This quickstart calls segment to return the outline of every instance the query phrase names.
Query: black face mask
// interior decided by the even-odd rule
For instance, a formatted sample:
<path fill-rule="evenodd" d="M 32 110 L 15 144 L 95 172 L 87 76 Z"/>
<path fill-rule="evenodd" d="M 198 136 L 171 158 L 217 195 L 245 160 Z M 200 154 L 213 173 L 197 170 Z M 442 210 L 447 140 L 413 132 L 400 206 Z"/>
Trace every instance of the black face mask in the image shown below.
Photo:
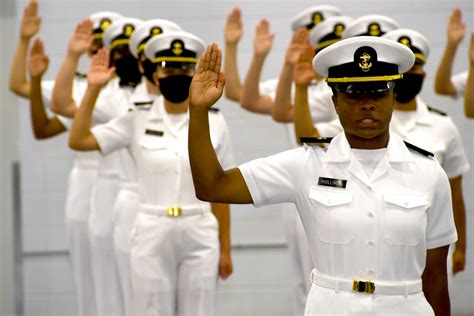
<path fill-rule="evenodd" d="M 192 76 L 184 75 L 173 75 L 163 78 L 158 78 L 160 90 L 165 99 L 173 103 L 180 103 L 186 100 L 189 96 L 189 90 L 192 80 Z"/>
<path fill-rule="evenodd" d="M 136 58 L 131 55 L 127 55 L 114 61 L 114 65 L 116 68 L 116 73 L 120 79 L 119 84 L 121 86 L 125 86 L 136 87 L 141 81 L 141 74 L 138 67 L 138 62 Z"/>
<path fill-rule="evenodd" d="M 141 62 L 142 66 L 144 70 L 144 75 L 150 82 L 155 83 L 154 78 L 153 76 L 156 71 L 157 67 L 157 64 L 152 63 L 150 60 L 146 59 L 142 61 Z"/>
<path fill-rule="evenodd" d="M 402 79 L 396 81 L 394 89 L 395 96 L 395 100 L 400 103 L 407 103 L 413 99 L 418 95 L 421 90 L 424 78 L 424 76 L 419 74 L 413 74 L 407 73 L 409 74 L 404 74 Z"/>

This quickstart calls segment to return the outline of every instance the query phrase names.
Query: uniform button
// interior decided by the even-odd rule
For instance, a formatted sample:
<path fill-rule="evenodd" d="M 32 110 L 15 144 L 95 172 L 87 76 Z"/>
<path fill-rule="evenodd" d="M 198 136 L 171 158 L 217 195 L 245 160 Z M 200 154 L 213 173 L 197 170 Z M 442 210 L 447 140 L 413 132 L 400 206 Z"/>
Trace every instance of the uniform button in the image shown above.
<path fill-rule="evenodd" d="M 374 246 L 375 244 L 376 243 L 372 240 L 370 240 L 367 242 L 369 246 Z"/>
<path fill-rule="evenodd" d="M 408 202 L 405 202 L 404 205 L 406 207 L 408 207 L 409 203 L 408 205 Z"/>
<path fill-rule="evenodd" d="M 372 218 L 376 215 L 372 212 L 369 212 L 368 215 L 371 219 Z"/>
<path fill-rule="evenodd" d="M 373 269 L 368 269 L 368 273 L 373 276 L 375 274 L 375 270 Z"/>

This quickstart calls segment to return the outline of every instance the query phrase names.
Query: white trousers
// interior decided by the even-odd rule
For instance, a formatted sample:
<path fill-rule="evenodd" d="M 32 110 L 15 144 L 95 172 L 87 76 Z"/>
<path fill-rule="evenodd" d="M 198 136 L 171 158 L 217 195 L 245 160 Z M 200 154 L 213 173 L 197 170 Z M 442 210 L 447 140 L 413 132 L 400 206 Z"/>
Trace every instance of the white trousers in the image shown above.
<path fill-rule="evenodd" d="M 75 165 L 72 169 L 69 176 L 68 191 L 66 199 L 65 212 L 65 220 L 71 263 L 77 298 L 77 307 L 79 316 L 93 316 L 97 315 L 96 303 L 94 293 L 94 286 L 91 262 L 90 258 L 91 254 L 89 235 L 88 221 L 90 213 L 90 200 L 92 188 L 97 178 L 98 169 L 95 163 L 91 162 L 90 166 L 84 165 Z"/>
<path fill-rule="evenodd" d="M 294 296 L 294 316 L 303 316 L 304 314 L 306 299 L 310 290 L 311 286 L 310 276 L 314 266 L 309 249 L 309 246 L 303 225 L 295 207 L 289 204 L 284 206 L 286 208 L 284 213 L 285 219 L 285 224 L 287 232 L 287 238 L 289 246 L 290 260 L 290 266 L 293 278 L 292 280 L 293 284 L 292 284 Z"/>
<path fill-rule="evenodd" d="M 121 182 L 118 177 L 99 176 L 92 193 L 91 206 L 91 214 L 89 220 L 89 225 L 91 248 L 92 267 L 94 279 L 96 303 L 99 316 L 120 316 L 124 315 L 123 299 L 119 281 L 114 251 L 113 235 L 114 219 L 113 208 L 119 190 L 121 186 Z"/>
<path fill-rule="evenodd" d="M 125 314 L 127 316 L 131 316 L 135 314 L 133 311 L 133 294 L 131 282 L 130 257 L 131 240 L 131 233 L 139 208 L 138 184 L 125 183 L 118 194 L 114 209 L 115 224 L 114 227 L 114 249 L 120 283 L 122 292 Z"/>
<path fill-rule="evenodd" d="M 217 281 L 219 253 L 218 224 L 216 219 L 211 212 L 198 215 L 176 217 L 158 216 L 140 212 L 137 216 L 133 233 L 131 254 L 132 280 L 136 316 L 213 316 L 215 308 L 215 293 Z"/>
<path fill-rule="evenodd" d="M 305 316 L 435 316 L 434 312 L 422 292 L 406 295 L 392 295 L 374 294 L 356 293 L 345 291 L 339 291 L 337 292 L 333 289 L 325 288 L 318 285 L 312 285 L 307 301 L 305 312 Z"/>

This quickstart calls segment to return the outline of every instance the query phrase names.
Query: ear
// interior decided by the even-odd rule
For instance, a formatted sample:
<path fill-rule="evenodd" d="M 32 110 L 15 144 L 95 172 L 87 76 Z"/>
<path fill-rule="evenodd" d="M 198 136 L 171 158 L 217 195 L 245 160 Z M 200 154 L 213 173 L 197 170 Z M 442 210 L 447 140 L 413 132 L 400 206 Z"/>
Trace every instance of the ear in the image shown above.
<path fill-rule="evenodd" d="M 157 85 L 159 87 L 158 72 L 159 71 L 155 71 L 153 74 L 153 80 L 156 86 Z"/>

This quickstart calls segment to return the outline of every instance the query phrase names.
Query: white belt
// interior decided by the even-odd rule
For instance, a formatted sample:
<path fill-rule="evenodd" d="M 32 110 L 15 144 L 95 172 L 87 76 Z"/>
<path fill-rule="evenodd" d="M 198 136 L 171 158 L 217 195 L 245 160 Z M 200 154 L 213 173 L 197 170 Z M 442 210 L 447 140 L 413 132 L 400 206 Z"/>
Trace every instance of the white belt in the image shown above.
<path fill-rule="evenodd" d="M 346 291 L 370 294 L 400 295 L 406 295 L 422 291 L 422 280 L 399 282 L 388 282 L 364 280 L 354 280 L 338 278 L 322 274 L 315 270 L 313 270 L 310 279 L 313 284 L 328 288 L 334 289 L 336 292 L 341 291 Z"/>
<path fill-rule="evenodd" d="M 138 193 L 138 184 L 135 182 L 123 181 L 121 189 L 124 190 L 129 191 L 134 193 Z"/>
<path fill-rule="evenodd" d="M 75 159 L 74 162 L 74 167 L 76 167 L 80 169 L 98 169 L 99 165 L 99 163 L 97 160 L 89 159 Z"/>
<path fill-rule="evenodd" d="M 210 204 L 203 204 L 180 206 L 174 205 L 166 207 L 167 206 L 162 206 L 140 203 L 140 211 L 147 214 L 159 216 L 164 216 L 175 217 L 197 215 L 202 215 L 206 213 L 210 212 Z"/>

